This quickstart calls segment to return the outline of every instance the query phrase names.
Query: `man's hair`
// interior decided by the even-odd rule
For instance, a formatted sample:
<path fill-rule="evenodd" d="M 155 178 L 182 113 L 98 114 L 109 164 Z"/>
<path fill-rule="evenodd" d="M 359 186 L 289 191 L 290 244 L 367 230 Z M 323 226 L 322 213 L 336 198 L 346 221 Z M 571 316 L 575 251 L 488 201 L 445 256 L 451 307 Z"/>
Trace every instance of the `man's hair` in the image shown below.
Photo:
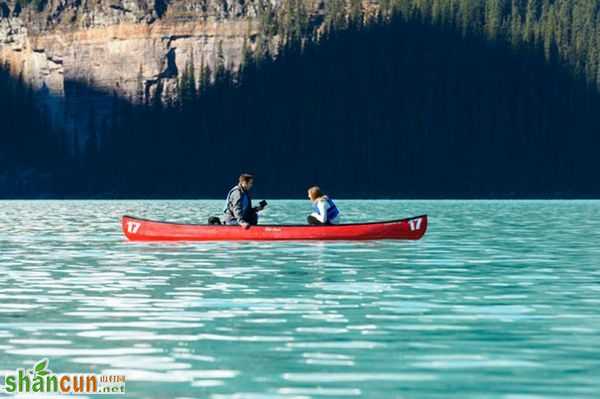
<path fill-rule="evenodd" d="M 239 177 L 239 183 L 245 182 L 246 183 L 252 180 L 254 180 L 254 175 L 247 173 L 242 173 Z"/>
<path fill-rule="evenodd" d="M 311 197 L 311 199 L 314 199 L 319 198 L 324 196 L 319 186 L 313 186 L 308 189 L 308 192 Z"/>

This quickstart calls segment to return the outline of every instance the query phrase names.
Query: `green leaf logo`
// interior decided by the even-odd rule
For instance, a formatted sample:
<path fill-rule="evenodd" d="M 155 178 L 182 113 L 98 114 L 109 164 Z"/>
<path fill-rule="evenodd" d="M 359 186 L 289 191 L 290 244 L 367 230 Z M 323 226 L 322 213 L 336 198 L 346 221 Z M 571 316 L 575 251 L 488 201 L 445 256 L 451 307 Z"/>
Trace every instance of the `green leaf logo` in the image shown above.
<path fill-rule="evenodd" d="M 42 376 L 48 375 L 48 374 L 52 371 L 47 369 L 48 363 L 48 359 L 46 358 L 47 359 L 43 359 L 35 364 L 33 371 L 34 371 L 34 374 Z"/>

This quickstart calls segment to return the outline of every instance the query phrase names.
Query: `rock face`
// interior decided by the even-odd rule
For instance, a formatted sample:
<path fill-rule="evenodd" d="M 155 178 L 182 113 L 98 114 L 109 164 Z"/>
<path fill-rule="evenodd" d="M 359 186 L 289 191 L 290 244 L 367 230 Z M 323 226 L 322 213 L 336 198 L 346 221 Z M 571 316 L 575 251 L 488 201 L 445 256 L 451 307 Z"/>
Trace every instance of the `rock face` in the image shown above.
<path fill-rule="evenodd" d="M 100 97 L 81 92 L 82 87 L 91 87 L 99 93 L 117 95 L 135 102 L 152 93 L 158 82 L 163 84 L 165 96 L 174 93 L 178 76 L 189 65 L 193 64 L 198 77 L 203 64 L 214 68 L 219 54 L 226 67 L 235 68 L 241 61 L 244 43 L 252 48 L 259 25 L 258 19 L 260 3 L 254 0 L 174 0 L 169 3 L 165 0 L 50 0 L 46 3 L 38 0 L 23 8 L 13 1 L 0 0 L 0 62 L 8 62 L 15 76 L 22 74 L 23 78 L 33 86 L 55 125 L 63 126 L 70 136 L 79 135 L 81 144 L 89 132 L 90 123 L 82 122 L 82 115 L 92 109 L 93 124 L 101 126 L 110 106 L 94 100 Z M 275 8 L 283 0 L 272 0 Z"/>
<path fill-rule="evenodd" d="M 98 89 L 116 91 L 121 94 L 134 94 L 141 76 L 146 83 L 165 77 L 166 83 L 194 57 L 195 66 L 199 69 L 202 62 L 214 66 L 219 43 L 222 47 L 226 65 L 239 65 L 244 38 L 255 34 L 257 27 L 255 2 L 232 0 L 176 1 L 169 5 L 161 1 L 103 0 L 92 1 L 82 0 L 51 0 L 43 12 L 37 12 L 33 6 L 18 12 L 18 6 L 3 3 L 11 12 L 9 18 L 0 18 L 0 56 L 9 61 L 16 72 L 23 72 L 25 78 L 38 88 L 45 84 L 52 94 L 64 94 L 64 81 L 73 81 L 91 84 Z M 170 67 L 178 70 L 167 71 Z"/>

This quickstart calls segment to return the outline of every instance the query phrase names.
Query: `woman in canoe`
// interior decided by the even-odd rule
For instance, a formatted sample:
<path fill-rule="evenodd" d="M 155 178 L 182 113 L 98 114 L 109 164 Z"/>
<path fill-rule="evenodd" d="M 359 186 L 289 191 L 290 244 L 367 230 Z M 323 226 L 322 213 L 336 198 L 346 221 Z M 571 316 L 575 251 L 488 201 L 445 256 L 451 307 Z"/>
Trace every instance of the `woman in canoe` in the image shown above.
<path fill-rule="evenodd" d="M 340 219 L 339 214 L 340 214 L 339 210 L 333 201 L 328 196 L 324 195 L 319 186 L 313 186 L 308 189 L 308 198 L 312 201 L 314 212 L 307 217 L 307 222 L 311 225 L 323 225 L 338 224 Z"/>

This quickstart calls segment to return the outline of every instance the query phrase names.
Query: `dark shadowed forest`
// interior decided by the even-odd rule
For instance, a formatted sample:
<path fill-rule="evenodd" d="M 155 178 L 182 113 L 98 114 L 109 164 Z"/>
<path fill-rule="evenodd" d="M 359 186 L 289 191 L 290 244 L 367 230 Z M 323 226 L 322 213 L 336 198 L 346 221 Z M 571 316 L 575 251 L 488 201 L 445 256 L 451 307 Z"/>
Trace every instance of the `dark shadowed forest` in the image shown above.
<path fill-rule="evenodd" d="M 256 51 L 245 50 L 243 66 L 232 72 L 222 61 L 212 70 L 205 66 L 197 77 L 190 66 L 180 73 L 178 97 L 165 99 L 159 88 L 152 96 L 139 92 L 140 101 L 132 102 L 113 96 L 112 118 L 85 140 L 82 152 L 71 154 L 60 133 L 48 129 L 27 85 L 0 69 L 0 160 L 2 167 L 0 194 L 5 197 L 31 196 L 88 197 L 221 197 L 242 171 L 257 174 L 257 194 L 268 197 L 303 197 L 306 186 L 317 183 L 337 197 L 499 198 L 514 197 L 599 197 L 600 184 L 594 176 L 600 165 L 596 153 L 600 143 L 600 24 L 595 1 L 516 1 L 382 1 L 380 12 L 366 16 L 354 2 L 330 1 L 325 29 L 313 31 L 300 1 L 289 2 L 284 17 L 265 7 Z M 275 53 L 264 43 L 275 34 L 286 38 Z M 28 171 L 27 184 L 23 183 L 23 170 Z"/>

